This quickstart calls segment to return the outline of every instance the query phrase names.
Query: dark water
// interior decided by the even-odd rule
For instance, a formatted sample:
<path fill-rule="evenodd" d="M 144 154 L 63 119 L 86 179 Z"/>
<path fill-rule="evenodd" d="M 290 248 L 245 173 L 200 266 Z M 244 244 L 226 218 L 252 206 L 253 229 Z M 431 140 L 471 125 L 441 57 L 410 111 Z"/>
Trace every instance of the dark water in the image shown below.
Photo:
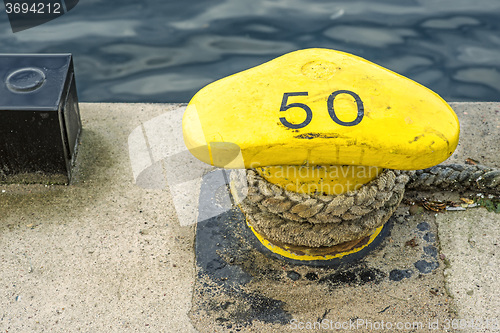
<path fill-rule="evenodd" d="M 2 4 L 0 16 L 0 53 L 52 52 L 70 52 L 74 54 L 76 75 L 80 101 L 92 102 L 186 102 L 203 86 L 215 80 L 259 64 L 291 51 L 313 47 L 331 48 L 356 54 L 406 76 L 432 89 L 448 101 L 500 101 L 500 0 L 397 0 L 373 1 L 226 0 L 210 1 L 129 1 L 82 0 L 71 12 L 44 25 L 14 34 L 11 30 Z"/>

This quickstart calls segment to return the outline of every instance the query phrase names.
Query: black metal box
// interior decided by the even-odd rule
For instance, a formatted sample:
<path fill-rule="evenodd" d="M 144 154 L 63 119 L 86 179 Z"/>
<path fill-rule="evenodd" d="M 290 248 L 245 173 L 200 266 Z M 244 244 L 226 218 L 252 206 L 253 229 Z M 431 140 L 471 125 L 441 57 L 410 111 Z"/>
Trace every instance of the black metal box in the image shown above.
<path fill-rule="evenodd" d="M 0 54 L 0 135 L 0 183 L 45 183 L 68 184 L 71 179 L 71 170 L 76 154 L 81 128 L 81 124 L 73 65 L 71 54 Z"/>

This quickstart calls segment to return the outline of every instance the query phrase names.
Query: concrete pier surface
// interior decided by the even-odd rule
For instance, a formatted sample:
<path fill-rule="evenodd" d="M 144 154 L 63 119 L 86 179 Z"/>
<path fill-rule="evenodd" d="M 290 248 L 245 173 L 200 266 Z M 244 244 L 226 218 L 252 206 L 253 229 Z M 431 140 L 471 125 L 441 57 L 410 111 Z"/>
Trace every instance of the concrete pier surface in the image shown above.
<path fill-rule="evenodd" d="M 361 284 L 351 282 L 328 288 L 294 278 L 301 275 L 301 267 L 294 276 L 284 271 L 282 275 L 291 279 L 266 285 L 256 283 L 247 287 L 280 302 L 290 321 L 286 323 L 256 319 L 245 322 L 235 322 L 229 305 L 222 311 L 208 311 L 198 299 L 203 283 L 198 282 L 194 245 L 201 176 L 210 169 L 197 163 L 182 146 L 182 134 L 179 124 L 185 104 L 81 104 L 83 129 L 73 180 L 70 186 L 35 184 L 0 184 L 0 332 L 271 332 L 304 331 L 366 331 L 387 329 L 418 332 L 491 332 L 500 330 L 500 214 L 488 211 L 483 207 L 467 208 L 463 211 L 434 212 L 411 209 L 412 203 L 423 199 L 459 201 L 474 194 L 410 192 L 396 214 L 396 221 L 390 235 L 365 263 L 381 272 L 380 280 Z M 461 123 L 460 145 L 447 162 L 458 163 L 471 159 L 485 165 L 500 168 L 500 103 L 450 103 Z M 395 278 L 394 267 L 413 272 L 406 277 Z M 323 328 L 306 330 L 315 322 L 323 322 Z M 217 294 L 217 300 L 224 302 L 224 292 Z M 419 320 L 423 326 L 409 327 Z M 421 267 L 423 261 L 433 265 Z"/>

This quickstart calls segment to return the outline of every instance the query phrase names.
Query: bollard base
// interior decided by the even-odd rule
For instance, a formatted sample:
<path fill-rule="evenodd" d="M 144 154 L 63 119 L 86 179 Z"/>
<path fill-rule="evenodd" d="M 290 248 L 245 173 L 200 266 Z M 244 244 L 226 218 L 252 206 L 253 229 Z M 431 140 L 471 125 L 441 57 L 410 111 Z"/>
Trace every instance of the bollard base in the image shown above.
<path fill-rule="evenodd" d="M 355 260 L 360 258 L 372 249 L 380 244 L 380 242 L 388 232 L 389 224 L 387 223 L 377 228 L 369 235 L 363 238 L 329 247 L 312 248 L 300 246 L 295 246 L 274 241 L 268 238 L 264 235 L 255 230 L 255 228 L 250 225 L 247 219 L 247 225 L 253 233 L 262 246 L 271 252 L 285 259 L 291 259 L 294 263 L 312 264 L 315 266 L 321 266 L 322 263 L 327 266 L 339 260 Z"/>
<path fill-rule="evenodd" d="M 441 285 L 443 266 L 439 264 L 434 211 L 416 216 L 401 214 L 409 208 L 404 206 L 390 218 L 377 236 L 365 247 L 357 252 L 326 260 L 300 260 L 288 258 L 265 247 L 247 224 L 245 216 L 232 200 L 229 188 L 229 170 L 217 170 L 204 175 L 200 190 L 195 240 L 195 263 L 196 275 L 190 317 L 200 331 L 207 331 L 204 327 L 216 326 L 219 331 L 244 330 L 248 327 L 258 331 L 267 330 L 262 328 L 274 327 L 278 332 L 292 332 L 290 324 L 295 318 L 332 318 L 336 320 L 341 315 L 345 318 L 352 318 L 352 312 L 340 310 L 329 316 L 330 309 L 341 309 L 350 302 L 356 302 L 368 313 L 372 313 L 374 301 L 381 305 L 380 312 L 394 301 L 393 294 L 402 299 L 409 293 L 419 295 L 430 286 Z M 428 309 L 412 307 L 416 318 L 424 316 Z M 427 304 L 433 303 L 432 299 L 425 299 Z M 398 318 L 408 314 L 398 313 Z M 438 304 L 445 304 L 442 298 Z"/>

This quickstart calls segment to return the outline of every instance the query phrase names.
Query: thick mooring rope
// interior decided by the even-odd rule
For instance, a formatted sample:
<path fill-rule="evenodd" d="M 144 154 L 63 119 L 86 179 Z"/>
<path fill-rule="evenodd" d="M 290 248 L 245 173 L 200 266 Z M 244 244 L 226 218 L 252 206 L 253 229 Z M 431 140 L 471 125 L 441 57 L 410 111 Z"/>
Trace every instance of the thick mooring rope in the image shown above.
<path fill-rule="evenodd" d="M 294 246 L 319 247 L 331 246 L 361 238 L 370 234 L 378 227 L 386 222 L 400 203 L 404 193 L 405 185 L 409 180 L 409 176 L 399 171 L 386 170 L 378 177 L 362 187 L 358 190 L 339 195 L 328 195 L 302 194 L 285 190 L 261 177 L 255 170 L 247 170 L 248 194 L 241 204 L 242 209 L 252 227 L 266 238 Z"/>
<path fill-rule="evenodd" d="M 418 170 L 411 175 L 410 180 L 407 186 L 408 189 L 429 190 L 440 190 L 464 192 L 469 191 L 488 193 L 500 195 L 500 169 L 488 167 L 481 165 L 472 165 L 450 164 L 448 165 L 439 165 L 423 170 Z"/>
<path fill-rule="evenodd" d="M 398 207 L 403 197 L 405 188 L 424 190 L 450 190 L 465 191 L 470 190 L 496 194 L 500 193 L 500 170 L 477 165 L 453 165 L 440 165 L 423 170 L 413 171 L 386 170 L 378 177 L 357 190 L 339 195 L 327 195 L 305 194 L 288 191 L 267 181 L 254 170 L 247 170 L 248 192 L 246 197 L 240 205 L 252 227 L 266 238 L 276 242 L 294 246 L 317 247 L 328 247 L 358 239 L 370 235 L 375 229 L 384 224 Z M 241 186 L 241 180 L 232 176 L 232 185 Z"/>

